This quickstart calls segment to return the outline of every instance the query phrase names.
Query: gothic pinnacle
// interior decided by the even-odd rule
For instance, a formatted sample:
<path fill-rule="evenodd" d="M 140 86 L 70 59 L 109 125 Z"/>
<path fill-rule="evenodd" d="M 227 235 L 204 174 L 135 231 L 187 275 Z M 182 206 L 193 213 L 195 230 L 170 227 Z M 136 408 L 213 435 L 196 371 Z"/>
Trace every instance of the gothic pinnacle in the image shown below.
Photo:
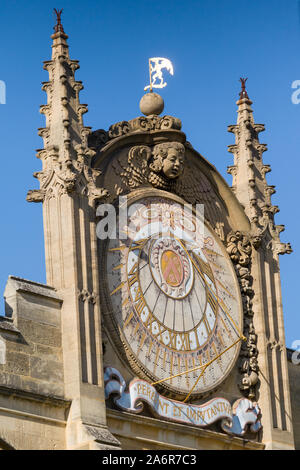
<path fill-rule="evenodd" d="M 228 171 L 233 177 L 232 184 L 232 188 L 237 198 L 244 208 L 252 227 L 253 233 L 262 233 L 268 228 L 272 239 L 278 250 L 278 253 L 291 252 L 291 248 L 289 244 L 284 244 L 280 242 L 279 233 L 276 232 L 276 226 L 274 222 L 274 215 L 279 211 L 278 207 L 272 204 L 271 197 L 275 192 L 275 186 L 269 185 L 266 179 L 266 173 L 271 171 L 270 165 L 264 164 L 262 156 L 267 149 L 267 145 L 259 142 L 259 133 L 265 130 L 265 125 L 255 123 L 251 107 L 252 103 L 246 90 L 246 85 L 247 78 L 240 78 L 242 88 L 237 103 L 238 107 L 237 114 L 238 112 L 237 124 L 228 126 L 228 131 L 235 135 L 235 143 L 228 146 L 228 151 L 234 155 L 234 164 L 228 167 Z"/>
<path fill-rule="evenodd" d="M 41 110 L 46 116 L 46 122 L 47 134 L 44 140 L 45 148 L 53 145 L 58 148 L 59 155 L 59 159 L 64 161 L 77 159 L 76 145 L 86 145 L 87 136 L 89 132 L 89 128 L 84 127 L 82 116 L 87 110 L 87 105 L 81 104 L 79 98 L 79 93 L 83 87 L 82 82 L 75 79 L 75 72 L 79 67 L 78 60 L 70 60 L 69 49 L 67 42 L 68 36 L 65 34 L 61 19 L 63 10 L 54 8 L 54 12 L 56 16 L 56 23 L 54 27 L 54 33 L 51 37 L 53 41 L 52 48 L 52 56 L 51 60 L 44 63 L 44 68 L 49 72 L 49 80 L 43 88 L 46 92 L 48 97 L 47 102 L 47 106 L 42 106 Z"/>
<path fill-rule="evenodd" d="M 39 129 L 39 135 L 43 138 L 44 148 L 38 151 L 38 157 L 43 161 L 43 170 L 35 174 L 41 184 L 41 189 L 30 193 L 28 200 L 40 202 L 46 193 L 46 187 L 44 183 L 47 179 L 46 175 L 53 170 L 61 180 L 65 177 L 67 191 L 71 191 L 75 186 L 78 170 L 77 166 L 83 164 L 89 164 L 92 157 L 92 151 L 88 148 L 87 139 L 91 129 L 84 126 L 82 115 L 87 112 L 87 105 L 80 103 L 79 94 L 83 87 L 82 82 L 75 79 L 75 72 L 79 67 L 78 61 L 70 59 L 67 41 L 68 37 L 65 33 L 61 21 L 62 10 L 54 9 L 57 19 L 54 29 L 54 33 L 51 37 L 53 41 L 51 60 L 44 62 L 44 68 L 49 72 L 49 80 L 43 83 L 43 89 L 47 95 L 47 104 L 40 106 L 40 112 L 45 115 L 46 121 L 44 128 Z M 63 173 L 59 177 L 59 170 Z"/>
<path fill-rule="evenodd" d="M 265 144 L 260 144 L 258 134 L 265 129 L 263 125 L 255 123 L 251 106 L 252 103 L 246 90 L 246 84 L 247 78 L 240 78 L 241 85 L 241 89 L 237 103 L 238 107 L 238 113 L 237 124 L 228 127 L 228 131 L 234 133 L 235 137 L 235 144 L 228 147 L 228 151 L 234 154 L 234 164 L 228 168 L 228 172 L 232 174 L 233 178 L 233 189 L 237 197 L 243 206 L 252 224 L 256 227 L 260 224 L 262 217 L 262 212 L 261 207 L 266 204 L 265 197 L 265 191 L 268 185 L 265 178 L 266 168 L 263 164 L 262 157 L 262 153 L 267 149 Z M 270 197 L 267 204 L 270 205 Z M 267 170 L 270 171 L 270 166 Z"/>

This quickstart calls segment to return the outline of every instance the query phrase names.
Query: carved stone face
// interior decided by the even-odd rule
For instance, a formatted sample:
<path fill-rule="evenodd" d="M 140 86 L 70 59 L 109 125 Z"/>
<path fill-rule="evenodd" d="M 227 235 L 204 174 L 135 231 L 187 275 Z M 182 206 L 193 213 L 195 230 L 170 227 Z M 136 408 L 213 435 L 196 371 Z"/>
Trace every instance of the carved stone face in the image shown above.
<path fill-rule="evenodd" d="M 183 172 L 185 160 L 185 149 L 184 145 L 178 142 L 167 142 L 165 143 L 157 144 L 154 148 L 152 153 L 153 157 L 149 164 L 150 171 L 150 181 L 155 187 L 159 187 L 169 181 L 178 178 Z"/>
<path fill-rule="evenodd" d="M 168 150 L 168 154 L 166 158 L 164 158 L 162 165 L 162 170 L 164 174 L 167 178 L 172 179 L 176 178 L 180 175 L 182 174 L 184 166 L 184 154 L 177 149 L 175 148 L 169 148 Z"/>

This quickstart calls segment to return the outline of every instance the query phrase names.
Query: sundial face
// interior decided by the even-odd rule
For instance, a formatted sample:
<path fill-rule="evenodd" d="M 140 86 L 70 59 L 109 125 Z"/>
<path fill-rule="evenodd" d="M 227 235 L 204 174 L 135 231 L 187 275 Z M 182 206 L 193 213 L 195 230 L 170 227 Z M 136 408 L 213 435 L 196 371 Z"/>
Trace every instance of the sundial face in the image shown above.
<path fill-rule="evenodd" d="M 127 224 L 130 228 L 128 240 L 109 240 L 103 262 L 106 273 L 106 295 L 108 311 L 106 324 L 113 337 L 117 340 L 119 353 L 127 359 L 136 374 L 156 384 L 161 392 L 166 392 L 178 398 L 202 396 L 220 384 L 230 372 L 238 356 L 242 335 L 242 311 L 239 287 L 231 262 L 222 244 L 211 229 L 202 225 L 194 213 L 184 214 L 184 206 L 168 197 L 150 196 L 144 197 L 129 209 L 130 215 Z"/>

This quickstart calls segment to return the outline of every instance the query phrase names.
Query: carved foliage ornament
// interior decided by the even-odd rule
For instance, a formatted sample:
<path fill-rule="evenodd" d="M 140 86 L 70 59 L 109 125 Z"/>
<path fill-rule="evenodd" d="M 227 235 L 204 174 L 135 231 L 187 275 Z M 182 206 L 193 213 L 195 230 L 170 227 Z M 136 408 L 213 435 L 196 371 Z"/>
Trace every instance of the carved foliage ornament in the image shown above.
<path fill-rule="evenodd" d="M 164 116 L 162 117 L 154 115 L 148 117 L 145 116 L 139 117 L 129 121 L 122 121 L 113 125 L 109 129 L 108 134 L 110 139 L 133 132 L 135 132 L 161 130 L 173 129 L 180 130 L 181 128 L 181 121 L 177 118 L 170 116 Z"/>
<path fill-rule="evenodd" d="M 252 287 L 251 264 L 252 245 L 249 236 L 239 231 L 234 232 L 230 232 L 227 237 L 227 251 L 234 264 L 241 289 L 244 314 L 244 335 L 247 339 L 242 345 L 240 357 L 240 368 L 242 375 L 240 386 L 241 391 L 252 400 L 255 396 L 255 390 L 258 380 L 257 345 L 257 336 L 255 332 L 253 321 L 252 299 L 254 294 Z M 257 237 L 254 238 L 254 244 L 257 245 Z"/>
<path fill-rule="evenodd" d="M 95 169 L 91 168 L 91 159 L 95 152 L 78 144 L 76 148 L 77 156 L 76 160 L 59 161 L 57 149 L 53 148 L 48 150 L 43 150 L 40 157 L 43 161 L 43 171 L 33 174 L 40 182 L 40 190 L 32 190 L 28 192 L 27 199 L 30 202 L 41 202 L 48 198 L 65 193 L 70 193 L 76 190 L 80 193 L 84 193 L 93 199 L 101 199 L 107 195 L 107 191 L 102 188 L 96 188 L 96 178 L 100 175 L 100 171 Z"/>
<path fill-rule="evenodd" d="M 122 136 L 132 133 L 147 132 L 172 129 L 177 130 L 181 130 L 181 123 L 180 119 L 168 115 L 160 117 L 161 116 L 152 115 L 154 116 L 144 116 L 138 117 L 129 121 L 121 121 L 111 125 L 108 131 L 101 129 L 92 132 L 89 138 L 89 146 L 95 148 L 95 149 L 103 147 L 109 141 Z"/>

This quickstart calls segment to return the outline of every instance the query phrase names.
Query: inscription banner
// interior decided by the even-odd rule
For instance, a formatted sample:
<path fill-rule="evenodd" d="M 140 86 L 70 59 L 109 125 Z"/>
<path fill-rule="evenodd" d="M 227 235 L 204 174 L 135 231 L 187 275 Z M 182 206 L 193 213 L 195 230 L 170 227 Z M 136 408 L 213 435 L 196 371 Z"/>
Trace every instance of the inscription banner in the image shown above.
<path fill-rule="evenodd" d="M 258 419 L 259 411 L 258 405 L 245 398 L 237 400 L 232 406 L 226 398 L 215 398 L 201 405 L 192 405 L 166 398 L 159 394 L 151 384 L 141 379 L 133 379 L 128 386 L 128 391 L 126 391 L 126 382 L 118 370 L 111 367 L 106 367 L 104 377 L 105 383 L 105 394 L 106 400 L 113 395 L 113 402 L 119 409 L 135 413 L 141 413 L 144 408 L 144 403 L 148 404 L 150 409 L 154 416 L 181 423 L 202 427 L 208 427 L 217 421 L 221 420 L 221 426 L 224 431 L 231 434 L 242 435 L 247 431 L 249 426 L 251 432 L 256 432 L 261 428 L 261 424 Z"/>

